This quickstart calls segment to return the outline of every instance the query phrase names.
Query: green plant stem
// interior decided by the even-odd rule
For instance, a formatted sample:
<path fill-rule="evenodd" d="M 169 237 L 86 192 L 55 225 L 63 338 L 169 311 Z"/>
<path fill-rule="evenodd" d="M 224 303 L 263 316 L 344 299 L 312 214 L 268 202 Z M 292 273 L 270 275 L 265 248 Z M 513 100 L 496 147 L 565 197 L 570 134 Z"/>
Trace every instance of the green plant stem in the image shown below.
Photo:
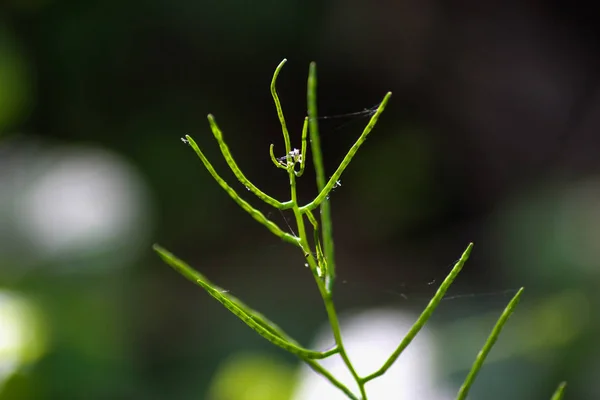
<path fill-rule="evenodd" d="M 317 189 L 321 194 L 325 187 L 325 176 L 318 124 L 316 63 L 312 62 L 309 68 L 309 75 L 307 85 L 307 93 L 308 115 L 309 132 L 314 168 L 315 166 Z M 327 271 L 325 271 L 327 292 L 331 294 L 336 274 L 335 269 L 333 233 L 329 199 L 325 197 L 322 201 L 321 206 L 321 218 L 322 240 L 325 257 L 327 261 Z"/>
<path fill-rule="evenodd" d="M 336 348 L 356 381 L 359 385 L 361 394 L 361 400 L 368 400 L 364 389 L 364 385 L 360 385 L 360 379 L 348 356 L 344 346 L 336 310 L 330 293 L 326 288 L 321 276 L 324 271 L 318 269 L 314 258 L 310 250 L 302 214 L 296 204 L 293 209 L 296 219 L 301 244 L 305 252 L 305 256 L 308 263 L 313 274 L 314 278 L 324 302 L 329 322 L 332 329 L 336 344 Z M 292 165 L 289 170 L 290 174 L 291 191 L 292 201 L 296 203 L 296 181 Z M 348 395 L 351 394 L 351 398 L 355 398 L 351 393 L 343 384 L 337 387 L 341 389 Z"/>
<path fill-rule="evenodd" d="M 279 73 L 286 60 L 285 58 L 279 65 L 276 70 L 271 83 L 271 93 L 275 104 L 283 135 L 286 149 L 286 167 L 289 178 L 291 203 L 297 225 L 299 238 L 298 237 L 299 244 L 303 251 L 312 272 L 315 277 L 319 276 L 317 265 L 312 254 L 307 238 L 304 224 L 303 215 L 299 211 L 297 199 L 297 193 L 295 168 L 295 164 L 290 157 L 291 146 L 287 126 L 280 101 L 276 89 L 276 81 Z"/>
<path fill-rule="evenodd" d="M 436 293 L 418 319 L 406 335 L 397 348 L 380 369 L 362 379 L 361 381 L 365 383 L 382 375 L 390 368 L 407 346 L 409 345 L 431 316 L 443 298 L 449 287 L 456 278 L 462 269 L 470 254 L 473 246 L 471 242 L 451 271 L 439 287 Z"/>
<path fill-rule="evenodd" d="M 358 384 L 362 400 L 367 400 L 367 395 L 364 386 L 353 365 L 348 355 L 343 342 L 338 318 L 332 296 L 333 284 L 336 276 L 335 272 L 334 247 L 332 229 L 332 223 L 329 200 L 325 198 L 320 204 L 321 208 L 321 222 L 323 246 L 327 269 L 325 273 L 326 281 L 324 286 L 317 280 L 337 347 L 343 360 L 354 379 Z M 316 175 L 317 187 L 320 193 L 324 193 L 325 185 L 325 177 L 318 125 L 317 96 L 317 86 L 316 63 L 312 62 L 309 68 L 309 75 L 307 87 L 308 118 L 311 147 Z M 299 208 L 298 213 L 303 214 Z"/>
<path fill-rule="evenodd" d="M 319 290 L 324 301 L 329 321 L 333 331 L 336 344 L 335 348 L 339 353 L 351 372 L 357 382 L 359 382 L 359 378 L 355 370 L 348 357 L 343 344 L 336 311 L 330 293 L 325 286 L 321 277 L 322 273 L 328 274 L 323 269 L 324 265 L 320 265 L 316 262 L 309 245 L 304 220 L 303 214 L 297 204 L 297 188 L 296 181 L 295 164 L 289 161 L 289 136 L 287 132 L 285 120 L 280 102 L 277 95 L 275 88 L 276 77 L 278 72 L 276 72 L 271 87 L 271 92 L 274 99 L 288 153 L 288 172 L 290 184 L 290 191 L 292 207 L 296 221 L 300 243 Z M 322 375 L 326 372 L 315 362 L 308 363 L 313 369 L 318 368 Z M 340 383 L 337 387 L 341 389 L 348 395 L 354 397 L 349 389 Z M 361 391 L 362 400 L 367 400 L 366 394 L 363 387 Z M 318 140 L 315 146 L 313 142 L 313 152 L 316 146 L 320 152 Z M 278 69 L 284 64 L 282 62 Z M 309 93 L 311 92 L 309 83 Z"/>
<path fill-rule="evenodd" d="M 321 375 L 328 380 L 335 386 L 343 392 L 351 400 L 361 400 L 352 393 L 345 385 L 340 382 L 332 375 L 326 370 L 316 361 L 312 359 L 303 359 L 306 364 L 312 369 L 316 372 Z"/>
<path fill-rule="evenodd" d="M 392 94 L 391 92 L 388 92 L 383 99 L 376 112 L 372 117 L 360 136 L 344 158 L 337 169 L 323 188 L 315 199 L 301 208 L 302 211 L 314 209 L 327 199 L 327 197 L 358 150 L 374 127 L 377 122 L 379 117 L 384 110 Z M 316 114 L 314 123 L 315 127 L 317 125 Z M 311 132 L 311 142 L 312 140 L 312 129 Z M 315 114 L 316 112 L 316 104 L 315 106 Z M 310 114 L 310 106 L 309 108 L 309 116 Z M 317 168 L 316 163 L 314 168 Z"/>
<path fill-rule="evenodd" d="M 368 400 L 364 388 L 360 383 L 360 379 L 355 370 L 348 356 L 343 343 L 339 322 L 333 301 L 330 292 L 328 292 L 317 268 L 317 264 L 310 250 L 302 214 L 296 205 L 293 209 L 296 219 L 301 244 L 305 250 L 305 256 L 308 263 L 313 274 L 314 278 L 324 302 L 329 322 L 332 329 L 336 344 L 336 348 L 356 381 L 359 385 L 361 393 L 361 400 Z M 290 168 L 290 178 L 292 190 L 292 198 L 295 202 L 296 194 L 296 185 L 294 171 Z M 349 389 L 342 384 L 336 386 L 341 389 L 352 399 L 356 399 Z M 308 363 L 314 370 L 316 362 Z"/>
<path fill-rule="evenodd" d="M 274 223 L 265 217 L 264 214 L 254 208 L 247 202 L 240 197 L 235 190 L 228 185 L 219 175 L 200 149 L 194 140 L 188 135 L 186 135 L 186 140 L 196 153 L 203 163 L 205 167 L 217 182 L 240 207 L 249 213 L 252 217 L 263 225 L 276 236 L 289 243 L 299 246 L 300 244 L 298 238 L 285 232 Z"/>
<path fill-rule="evenodd" d="M 274 153 L 274 146 L 272 143 L 270 146 L 269 152 L 270 150 L 270 156 L 272 161 L 277 168 L 288 170 L 285 164 L 277 160 Z"/>
<path fill-rule="evenodd" d="M 331 232 L 331 220 L 327 201 L 321 204 L 322 225 L 329 228 L 328 234 L 323 233 L 323 241 L 325 245 L 325 256 L 327 263 L 319 263 L 319 259 L 315 260 L 309 244 L 304 221 L 303 213 L 298 206 L 295 165 L 290 159 L 290 143 L 282 108 L 275 87 L 276 79 L 283 62 L 278 67 L 271 84 L 271 92 L 275 103 L 283 134 L 286 147 L 287 168 L 289 177 L 291 201 L 298 231 L 298 238 L 299 242 L 324 302 L 329 322 L 333 332 L 336 344 L 336 349 L 344 361 L 360 388 L 362 400 L 368 400 L 363 385 L 360 384 L 360 379 L 348 356 L 344 347 L 337 315 L 331 294 L 331 286 L 327 287 L 321 276 L 325 273 L 326 282 L 333 282 L 330 267 L 333 263 L 333 242 Z M 310 130 L 311 146 L 317 172 L 317 183 L 320 192 L 324 186 L 325 182 L 318 132 L 318 128 L 315 123 L 316 119 L 316 95 L 315 68 L 313 63 L 309 74 L 308 93 L 309 110 L 308 125 Z M 355 398 L 343 384 L 335 385 L 353 398 Z M 308 364 L 314 369 L 318 368 L 323 375 L 324 370 L 317 364 L 312 362 Z M 303 128 L 303 143 L 301 147 L 305 148 L 306 122 Z M 308 218 L 317 230 L 316 221 L 312 215 Z M 318 237 L 314 245 L 319 246 Z M 301 172 L 303 167 L 301 163 Z"/>
<path fill-rule="evenodd" d="M 489 352 L 497 340 L 500 333 L 519 301 L 524 288 L 520 288 L 519 290 L 509 303 L 498 320 L 486 342 L 477 357 L 471 369 L 459 391 L 456 400 L 462 400 L 466 399 L 469 391 Z"/>
<path fill-rule="evenodd" d="M 290 141 L 289 134 L 278 95 L 276 89 L 276 82 L 279 74 L 282 68 L 287 61 L 287 59 L 283 59 L 276 69 L 273 76 L 270 87 L 271 93 L 276 106 L 278 116 L 281 126 L 284 139 L 286 155 L 287 164 L 290 165 L 290 157 L 291 145 Z"/>
<path fill-rule="evenodd" d="M 251 192 L 261 199 L 261 200 L 270 205 L 281 210 L 289 209 L 292 205 L 291 202 L 281 202 L 268 195 L 255 186 L 254 184 L 247 179 L 235 161 L 228 147 L 223 138 L 223 134 L 212 115 L 208 115 L 208 120 L 214 136 L 218 143 L 223 156 L 232 171 L 238 180 Z"/>
<path fill-rule="evenodd" d="M 317 262 L 321 265 L 325 265 L 325 270 L 327 270 L 326 260 L 325 260 L 321 244 L 320 237 L 320 232 L 318 223 L 312 212 L 308 211 L 306 215 L 313 227 L 313 238 L 315 245 L 315 250 L 317 258 Z"/>
<path fill-rule="evenodd" d="M 275 89 L 276 78 L 279 70 L 283 64 L 282 62 L 275 74 L 271 86 L 271 91 L 276 107 L 282 128 L 282 131 L 288 152 L 288 161 L 287 165 L 290 184 L 290 191 L 292 206 L 297 225 L 300 244 L 304 252 L 306 260 L 310 267 L 319 290 L 325 302 L 328 317 L 334 331 L 334 336 L 336 343 L 335 349 L 339 351 L 340 354 L 349 367 L 354 376 L 358 380 L 356 373 L 346 354 L 341 337 L 337 316 L 334 306 L 321 278 L 321 273 L 326 271 L 320 270 L 310 249 L 306 232 L 303 215 L 300 210 L 297 204 L 297 193 L 295 167 L 294 163 L 291 163 L 289 157 L 289 136 L 287 132 L 285 120 L 280 102 Z M 313 369 L 318 367 L 322 374 L 325 372 L 317 363 L 308 363 Z M 335 385 L 347 394 L 351 393 L 343 384 Z M 362 400 L 367 400 L 365 395 Z"/>
<path fill-rule="evenodd" d="M 301 177 L 303 175 L 305 167 L 306 160 L 307 142 L 308 122 L 308 118 L 307 116 L 304 120 L 302 131 L 301 142 L 301 152 L 302 158 L 300 168 L 298 172 L 296 174 L 297 177 Z"/>
<path fill-rule="evenodd" d="M 357 384 L 358 384 L 361 396 L 361 400 L 368 400 L 365 388 L 365 382 L 360 378 L 349 357 L 345 348 L 341 334 L 341 331 L 334 303 L 330 293 L 322 291 L 321 294 L 323 298 L 329 321 L 340 355 L 344 362 Z"/>
<path fill-rule="evenodd" d="M 207 292 L 241 320 L 263 337 L 272 343 L 302 358 L 313 359 L 323 359 L 339 352 L 337 346 L 322 352 L 304 348 L 295 340 L 288 335 L 278 326 L 263 315 L 249 307 L 241 301 L 218 286 L 211 282 L 203 275 L 165 249 L 160 246 L 155 244 L 153 248 L 165 262 L 187 279 L 203 288 Z"/>

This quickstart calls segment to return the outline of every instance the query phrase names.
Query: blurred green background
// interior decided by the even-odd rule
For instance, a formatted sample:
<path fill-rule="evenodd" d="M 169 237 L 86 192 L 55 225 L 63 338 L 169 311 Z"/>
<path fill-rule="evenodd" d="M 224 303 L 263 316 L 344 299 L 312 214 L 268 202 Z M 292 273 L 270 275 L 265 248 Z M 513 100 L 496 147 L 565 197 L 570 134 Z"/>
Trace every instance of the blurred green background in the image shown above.
<path fill-rule="evenodd" d="M 178 276 L 150 250 L 156 241 L 277 322 L 303 343 L 310 344 L 326 320 L 317 291 L 298 251 L 275 238 L 238 208 L 213 180 L 181 137 L 192 135 L 224 178 L 235 183 L 204 118 L 213 112 L 241 169 L 259 187 L 282 201 L 288 197 L 287 176 L 272 165 L 267 151 L 271 142 L 280 156 L 283 143 L 269 90 L 271 75 L 282 58 L 288 59 L 277 84 L 294 144 L 298 146 L 305 106 L 308 63 L 318 63 L 320 116 L 333 116 L 371 109 L 389 89 L 394 95 L 388 109 L 331 196 L 339 278 L 336 297 L 341 312 L 392 310 L 412 321 L 469 242 L 475 242 L 473 257 L 430 323 L 429 347 L 438 349 L 432 365 L 402 383 L 430 382 L 452 398 L 503 307 L 520 286 L 526 286 L 524 297 L 473 388 L 472 399 L 548 399 L 560 380 L 569 381 L 568 399 L 600 399 L 600 318 L 596 310 L 600 299 L 600 93 L 597 17 L 588 9 L 565 2 L 478 2 L 329 0 L 325 1 L 159 0 L 107 1 L 5 0 L 0 3 L 0 399 L 150 399 L 277 400 L 297 399 L 305 377 L 296 360 L 262 339 L 201 290 Z M 320 121 L 326 169 L 331 174 L 369 119 L 351 116 Z M 373 331 L 398 344 L 402 336 L 367 322 L 356 331 Z M 315 194 L 313 175 L 308 172 L 300 183 L 301 198 L 307 201 Z M 247 198 L 283 228 L 289 217 Z M 388 398 L 401 398 L 390 385 Z M 378 348 L 380 338 L 366 343 Z"/>

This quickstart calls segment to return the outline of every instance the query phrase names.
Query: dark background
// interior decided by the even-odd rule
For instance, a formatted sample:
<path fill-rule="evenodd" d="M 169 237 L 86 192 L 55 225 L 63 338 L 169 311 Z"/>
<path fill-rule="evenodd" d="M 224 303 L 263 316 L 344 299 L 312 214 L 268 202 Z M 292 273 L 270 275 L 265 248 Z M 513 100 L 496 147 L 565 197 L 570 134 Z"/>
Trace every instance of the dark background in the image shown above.
<path fill-rule="evenodd" d="M 342 184 L 331 196 L 339 278 L 336 298 L 342 311 L 390 306 L 410 313 L 421 310 L 452 265 L 470 241 L 475 242 L 474 254 L 431 323 L 444 357 L 440 367 L 444 384 L 456 391 L 494 322 L 486 316 L 497 316 L 519 286 L 527 287 L 522 301 L 474 388 L 473 399 L 548 399 L 560 380 L 569 380 L 568 399 L 599 399 L 600 352 L 598 306 L 600 275 L 600 66 L 597 19 L 593 9 L 572 2 L 496 1 L 223 1 L 152 0 L 116 1 L 3 0 L 0 7 L 0 332 L 0 399 L 208 399 L 222 363 L 248 350 L 293 373 L 297 362 L 249 330 L 200 289 L 178 276 L 151 251 L 152 242 L 161 244 L 273 319 L 306 344 L 325 320 L 321 302 L 300 254 L 252 220 L 219 188 L 181 137 L 192 135 L 221 174 L 239 190 L 211 135 L 205 115 L 214 114 L 240 167 L 257 186 L 281 200 L 288 199 L 287 176 L 268 159 L 269 143 L 282 156 L 283 143 L 269 88 L 272 73 L 283 57 L 288 59 L 277 84 L 294 144 L 297 148 L 306 108 L 306 79 L 310 60 L 318 63 L 320 116 L 354 113 L 377 105 L 388 90 L 394 95 L 379 123 L 342 177 Z M 326 170 L 331 174 L 369 119 L 355 116 L 320 121 Z M 282 227 L 287 227 L 283 214 L 238 191 Z M 316 193 L 311 170 L 299 184 L 305 202 Z"/>

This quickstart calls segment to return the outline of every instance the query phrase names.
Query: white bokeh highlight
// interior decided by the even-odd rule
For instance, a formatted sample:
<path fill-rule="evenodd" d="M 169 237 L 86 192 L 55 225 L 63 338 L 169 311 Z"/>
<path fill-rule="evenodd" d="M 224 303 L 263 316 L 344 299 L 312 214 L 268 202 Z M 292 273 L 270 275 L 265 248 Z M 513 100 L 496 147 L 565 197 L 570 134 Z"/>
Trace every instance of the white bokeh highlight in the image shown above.
<path fill-rule="evenodd" d="M 370 400 L 449 400 L 453 398 L 451 390 L 443 387 L 437 374 L 438 362 L 434 339 L 425 326 L 386 374 L 367 383 L 366 390 Z M 370 310 L 340 318 L 343 339 L 350 358 L 357 370 L 359 376 L 365 376 L 379 369 L 397 347 L 416 319 L 416 316 L 389 309 Z M 327 380 L 306 366 L 302 366 L 299 373 L 298 386 L 292 400 L 347 400 L 347 397 Z M 333 356 L 319 362 L 358 396 L 358 389 L 341 358 L 337 356 Z M 324 349 L 332 345 L 333 339 L 328 324 L 320 330 L 311 348 Z"/>
<path fill-rule="evenodd" d="M 20 220 L 23 226 L 40 250 L 44 252 L 57 252 L 68 251 L 73 248 L 88 247 L 98 242 L 104 243 L 114 237 L 121 237 L 132 222 L 130 216 L 137 214 L 135 208 L 138 202 L 131 187 L 133 179 L 126 165 L 112 154 L 97 149 L 78 149 L 78 151 L 67 151 L 60 156 L 55 165 L 38 177 L 24 197 L 20 209 Z"/>
<path fill-rule="evenodd" d="M 21 272 L 43 265 L 50 266 L 57 271 L 86 270 L 90 271 L 128 265 L 142 251 L 150 246 L 149 240 L 153 226 L 153 217 L 150 192 L 144 178 L 128 160 L 109 150 L 93 146 L 73 145 L 51 145 L 25 136 L 18 141 L 4 145 L 10 157 L 0 160 L 0 184 L 5 190 L 0 199 L 0 222 L 4 226 L 0 231 L 0 256 L 9 257 Z"/>

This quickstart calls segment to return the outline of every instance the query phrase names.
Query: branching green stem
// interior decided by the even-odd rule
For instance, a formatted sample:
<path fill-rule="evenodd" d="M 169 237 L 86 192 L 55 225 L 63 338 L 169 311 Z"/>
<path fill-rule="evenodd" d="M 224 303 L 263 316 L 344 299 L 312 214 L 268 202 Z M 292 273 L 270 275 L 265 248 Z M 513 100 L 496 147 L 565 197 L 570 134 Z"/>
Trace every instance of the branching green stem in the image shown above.
<path fill-rule="evenodd" d="M 327 264 L 325 273 L 326 281 L 324 287 L 318 281 L 319 286 L 335 341 L 340 351 L 340 355 L 354 379 L 359 384 L 359 388 L 362 400 L 367 400 L 367 395 L 364 387 L 350 359 L 344 346 L 336 310 L 333 302 L 332 293 L 335 276 L 334 245 L 333 240 L 332 225 L 329 200 L 325 197 L 319 204 L 321 207 L 321 216 L 322 238 L 325 259 L 327 260 Z M 308 117 L 309 131 L 313 161 L 316 173 L 317 188 L 320 193 L 324 193 L 326 188 L 325 181 L 325 175 L 319 135 L 316 90 L 317 84 L 316 65 L 314 62 L 310 64 L 307 88 Z M 298 209 L 299 213 L 302 214 L 302 209 Z"/>
<path fill-rule="evenodd" d="M 340 382 L 330 373 L 326 370 L 316 361 L 312 359 L 302 359 L 306 364 L 317 373 L 321 375 L 328 380 L 335 386 L 343 392 L 351 400 L 361 400 L 352 393 L 345 385 Z"/>
<path fill-rule="evenodd" d="M 213 177 L 219 184 L 240 207 L 246 211 L 256 220 L 264 226 L 275 235 L 285 241 L 298 246 L 300 245 L 298 238 L 285 232 L 274 223 L 265 217 L 263 213 L 253 207 L 239 196 L 236 191 L 232 188 L 221 178 L 195 142 L 189 135 L 186 135 L 186 140 L 194 150 L 203 163 L 205 167 Z"/>
<path fill-rule="evenodd" d="M 301 248 L 322 298 L 336 344 L 327 351 L 316 351 L 304 348 L 274 323 L 213 283 L 160 246 L 155 245 L 155 249 L 164 261 L 189 280 L 198 285 L 256 332 L 275 345 L 297 356 L 311 368 L 340 390 L 351 400 L 368 400 L 365 388 L 366 383 L 384 374 L 394 363 L 426 323 L 465 264 L 473 247 L 471 243 L 438 289 L 435 295 L 388 360 L 376 371 L 365 377 L 360 377 L 350 359 L 344 345 L 337 312 L 333 299 L 333 287 L 335 280 L 335 257 L 329 195 L 338 182 L 342 174 L 374 127 L 391 97 L 391 92 L 387 93 L 360 136 L 351 148 L 329 180 L 326 178 L 319 133 L 316 93 L 317 80 L 315 63 L 311 63 L 307 85 L 308 116 L 304 120 L 301 136 L 301 150 L 292 149 L 289 133 L 276 87 L 277 78 L 286 60 L 277 65 L 270 88 L 280 124 L 285 146 L 285 157 L 277 158 L 274 153 L 274 145 L 269 146 L 270 158 L 276 167 L 287 171 L 290 185 L 290 201 L 281 202 L 263 192 L 247 179 L 235 161 L 213 116 L 209 114 L 208 119 L 213 134 L 228 165 L 238 180 L 250 191 L 267 204 L 280 210 L 291 210 L 294 215 L 298 236 L 285 232 L 277 225 L 239 196 L 237 192 L 221 178 L 191 136 L 186 136 L 186 140 L 196 153 L 210 174 L 237 204 L 271 232 L 283 240 Z M 481 366 L 503 327 L 517 304 L 523 289 L 521 289 L 508 305 L 477 358 L 458 395 L 458 400 L 464 400 Z M 318 194 L 312 201 L 303 206 L 299 206 L 296 179 L 304 174 L 307 155 L 307 136 L 310 140 Z M 359 388 L 360 397 L 356 395 L 315 360 L 326 358 L 335 354 L 339 354 Z M 562 400 L 565 384 L 559 386 L 551 400 Z M 310 233 L 306 229 L 312 227 L 313 250 L 309 241 Z M 320 208 L 320 222 L 313 213 L 316 208 Z M 305 225 L 305 216 L 310 225 Z"/>

